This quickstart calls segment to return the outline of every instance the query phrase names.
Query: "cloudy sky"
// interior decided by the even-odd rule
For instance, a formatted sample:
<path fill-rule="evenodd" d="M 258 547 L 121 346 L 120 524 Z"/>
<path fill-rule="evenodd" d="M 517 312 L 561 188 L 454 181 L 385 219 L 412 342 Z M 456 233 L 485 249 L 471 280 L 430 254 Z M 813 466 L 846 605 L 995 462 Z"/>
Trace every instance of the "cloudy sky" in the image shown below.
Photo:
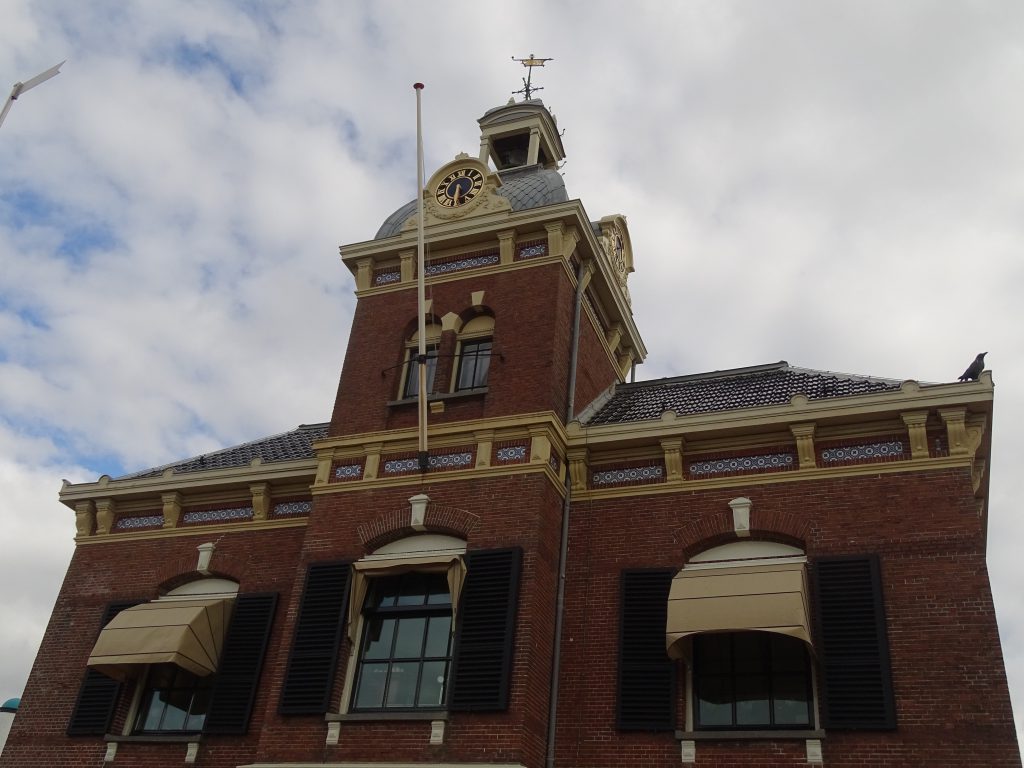
<path fill-rule="evenodd" d="M 19 98 L 0 131 L 0 552 L 9 587 L 0 592 L 0 699 L 20 694 L 73 547 L 73 513 L 55 501 L 62 477 L 77 483 L 150 466 L 329 418 L 353 307 L 353 281 L 338 259 L 337 245 L 370 239 L 387 214 L 414 195 L 414 81 L 423 80 L 427 173 L 460 151 L 478 152 L 478 116 L 508 99 L 524 71 L 510 57 L 535 54 L 555 58 L 535 79 L 564 132 L 566 185 L 594 219 L 616 212 L 628 216 L 637 270 L 631 281 L 636 320 L 651 353 L 637 378 L 652 378 L 785 360 L 797 366 L 928 381 L 954 380 L 978 351 L 988 351 L 997 389 L 989 553 L 993 589 L 1018 721 L 1024 716 L 1024 522 L 1014 501 L 1023 495 L 1024 350 L 1020 293 L 1024 283 L 1024 4 L 1013 0 L 982 2 L 687 1 L 667 3 L 551 2 L 174 2 L 0 0 L 0 85 L 26 79 L 66 58 L 61 75 Z"/>

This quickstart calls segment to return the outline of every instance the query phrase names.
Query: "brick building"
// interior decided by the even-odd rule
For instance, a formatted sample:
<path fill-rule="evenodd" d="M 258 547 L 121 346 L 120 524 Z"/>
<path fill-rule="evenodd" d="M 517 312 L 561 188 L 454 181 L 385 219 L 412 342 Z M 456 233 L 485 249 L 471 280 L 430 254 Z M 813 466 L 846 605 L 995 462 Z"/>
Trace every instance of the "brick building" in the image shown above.
<path fill-rule="evenodd" d="M 532 99 L 489 110 L 482 118 L 479 156 L 460 155 L 434 172 L 425 189 L 427 355 L 417 357 L 416 201 L 400 207 L 370 240 L 342 247 L 341 258 L 354 276 L 358 300 L 331 420 L 152 470 L 62 488 L 61 501 L 74 511 L 78 543 L 0 765 L 275 767 L 499 766 L 506 768 L 703 765 L 1020 765 L 985 561 L 993 380 L 932 385 L 835 374 L 781 363 L 627 384 L 647 350 L 633 322 L 627 282 L 634 261 L 626 220 L 618 214 L 592 221 L 556 170 L 564 155 L 558 128 L 541 102 Z M 417 365 L 426 365 L 430 424 L 429 464 L 421 469 L 417 440 Z"/>

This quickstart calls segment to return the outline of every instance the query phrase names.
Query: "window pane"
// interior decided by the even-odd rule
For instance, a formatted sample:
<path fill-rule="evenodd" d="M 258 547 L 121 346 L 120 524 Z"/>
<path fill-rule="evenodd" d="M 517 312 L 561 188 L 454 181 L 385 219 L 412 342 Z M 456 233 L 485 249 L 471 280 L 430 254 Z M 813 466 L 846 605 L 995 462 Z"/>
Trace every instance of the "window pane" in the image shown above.
<path fill-rule="evenodd" d="M 163 718 L 159 730 L 168 731 L 177 731 L 184 730 L 188 709 L 191 699 L 191 691 L 172 690 L 168 692 L 161 692 L 166 705 Z"/>
<path fill-rule="evenodd" d="M 415 705 L 417 678 L 421 664 L 410 662 L 396 662 L 391 665 L 391 673 L 388 686 L 386 708 L 411 708 Z"/>
<path fill-rule="evenodd" d="M 148 731 L 158 730 L 164 707 L 159 691 L 151 691 L 146 694 L 143 706 L 140 711 L 141 716 L 139 719 L 141 730 Z"/>
<path fill-rule="evenodd" d="M 447 662 L 424 662 L 417 706 L 424 707 L 432 707 L 441 706 L 444 702 L 444 697 L 447 669 Z"/>
<path fill-rule="evenodd" d="M 190 710 L 185 725 L 185 729 L 189 731 L 201 731 L 203 726 L 208 709 L 211 695 L 211 690 L 205 683 L 209 681 L 204 680 L 194 694 Z"/>
<path fill-rule="evenodd" d="M 810 714 L 807 679 L 802 675 L 777 676 L 773 679 L 774 709 L 775 724 L 781 726 L 797 726 L 810 724 Z"/>
<path fill-rule="evenodd" d="M 411 573 L 404 576 L 401 586 L 401 590 L 398 597 L 397 605 L 402 606 L 419 606 L 424 604 L 426 598 L 427 586 L 425 575 L 421 573 Z"/>
<path fill-rule="evenodd" d="M 489 369 L 490 355 L 489 343 L 487 350 L 478 355 L 476 369 L 473 384 L 474 387 L 481 387 L 486 384 Z"/>
<path fill-rule="evenodd" d="M 698 718 L 700 725 L 704 727 L 725 726 L 732 725 L 732 697 L 731 682 L 728 678 L 711 677 L 698 680 Z"/>
<path fill-rule="evenodd" d="M 372 593 L 367 602 L 367 607 L 392 607 L 396 604 L 397 596 L 399 591 L 400 581 L 399 577 L 391 577 L 387 578 L 375 579 L 372 582 Z"/>
<path fill-rule="evenodd" d="M 765 633 L 747 632 L 734 634 L 734 652 L 735 656 L 734 667 L 737 674 L 763 674 L 769 672 L 768 637 Z"/>
<path fill-rule="evenodd" d="M 367 708 L 378 709 L 382 707 L 388 669 L 388 664 L 384 663 L 362 664 L 355 704 L 356 708 Z"/>
<path fill-rule="evenodd" d="M 746 726 L 761 726 L 770 725 L 769 696 L 769 680 L 767 676 L 738 676 L 735 681 L 736 697 L 736 724 Z"/>
<path fill-rule="evenodd" d="M 388 658 L 390 654 L 396 621 L 392 619 L 382 619 L 378 617 L 368 619 L 363 659 L 373 659 Z"/>
<path fill-rule="evenodd" d="M 451 603 L 451 597 L 446 576 L 442 574 L 432 574 L 427 587 L 428 592 L 427 601 L 428 605 L 447 605 Z"/>
<path fill-rule="evenodd" d="M 448 651 L 451 626 L 451 615 L 434 616 L 429 619 L 426 642 L 423 657 L 439 657 L 448 656 Z"/>
<path fill-rule="evenodd" d="M 420 658 L 422 653 L 424 637 L 426 626 L 426 617 L 416 617 L 402 618 L 398 620 L 397 635 L 393 654 L 394 658 Z"/>
<path fill-rule="evenodd" d="M 417 357 L 418 353 L 417 349 L 410 349 L 408 354 L 407 363 L 406 381 L 403 393 L 404 397 L 413 397 L 418 395 L 419 389 L 419 377 Z M 435 376 L 438 353 L 436 349 L 426 351 L 426 373 L 427 393 L 433 392 L 433 384 Z"/>
<path fill-rule="evenodd" d="M 491 340 L 473 342 L 467 342 L 462 345 L 460 355 L 457 389 L 461 390 L 485 386 L 486 384 L 491 352 Z"/>

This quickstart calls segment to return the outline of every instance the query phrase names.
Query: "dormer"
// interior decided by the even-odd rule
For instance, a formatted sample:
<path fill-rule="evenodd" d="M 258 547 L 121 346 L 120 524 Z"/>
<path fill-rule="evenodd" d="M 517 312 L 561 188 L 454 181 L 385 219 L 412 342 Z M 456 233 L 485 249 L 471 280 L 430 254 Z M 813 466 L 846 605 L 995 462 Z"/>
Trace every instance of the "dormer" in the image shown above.
<path fill-rule="evenodd" d="M 546 169 L 557 169 L 565 154 L 555 120 L 540 99 L 532 99 L 527 101 L 517 102 L 511 100 L 506 105 L 489 110 L 478 121 L 481 128 L 480 161 L 486 163 L 490 160 L 498 172 L 539 165 Z"/>

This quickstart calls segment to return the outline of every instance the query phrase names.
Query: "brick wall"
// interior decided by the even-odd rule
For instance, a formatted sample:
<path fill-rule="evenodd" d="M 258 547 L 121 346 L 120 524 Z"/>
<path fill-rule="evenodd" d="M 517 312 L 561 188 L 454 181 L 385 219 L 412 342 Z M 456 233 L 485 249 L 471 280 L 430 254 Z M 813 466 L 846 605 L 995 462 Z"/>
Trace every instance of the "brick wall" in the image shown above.
<path fill-rule="evenodd" d="M 563 695 L 559 710 L 559 766 L 679 765 L 679 745 L 672 733 L 620 733 L 615 728 L 619 579 L 622 569 L 644 567 L 681 568 L 689 554 L 733 539 L 728 500 L 744 495 L 754 501 L 750 519 L 755 537 L 779 539 L 804 546 L 809 559 L 819 555 L 880 553 L 898 724 L 896 732 L 829 732 L 823 742 L 825 766 L 1020 765 L 984 556 L 984 539 L 967 470 L 951 470 L 798 482 L 575 504 L 572 514 L 563 669 Z M 697 764 L 718 766 L 806 764 L 803 741 L 697 741 Z M 677 728 L 685 729 L 684 669 L 680 665 Z"/>

